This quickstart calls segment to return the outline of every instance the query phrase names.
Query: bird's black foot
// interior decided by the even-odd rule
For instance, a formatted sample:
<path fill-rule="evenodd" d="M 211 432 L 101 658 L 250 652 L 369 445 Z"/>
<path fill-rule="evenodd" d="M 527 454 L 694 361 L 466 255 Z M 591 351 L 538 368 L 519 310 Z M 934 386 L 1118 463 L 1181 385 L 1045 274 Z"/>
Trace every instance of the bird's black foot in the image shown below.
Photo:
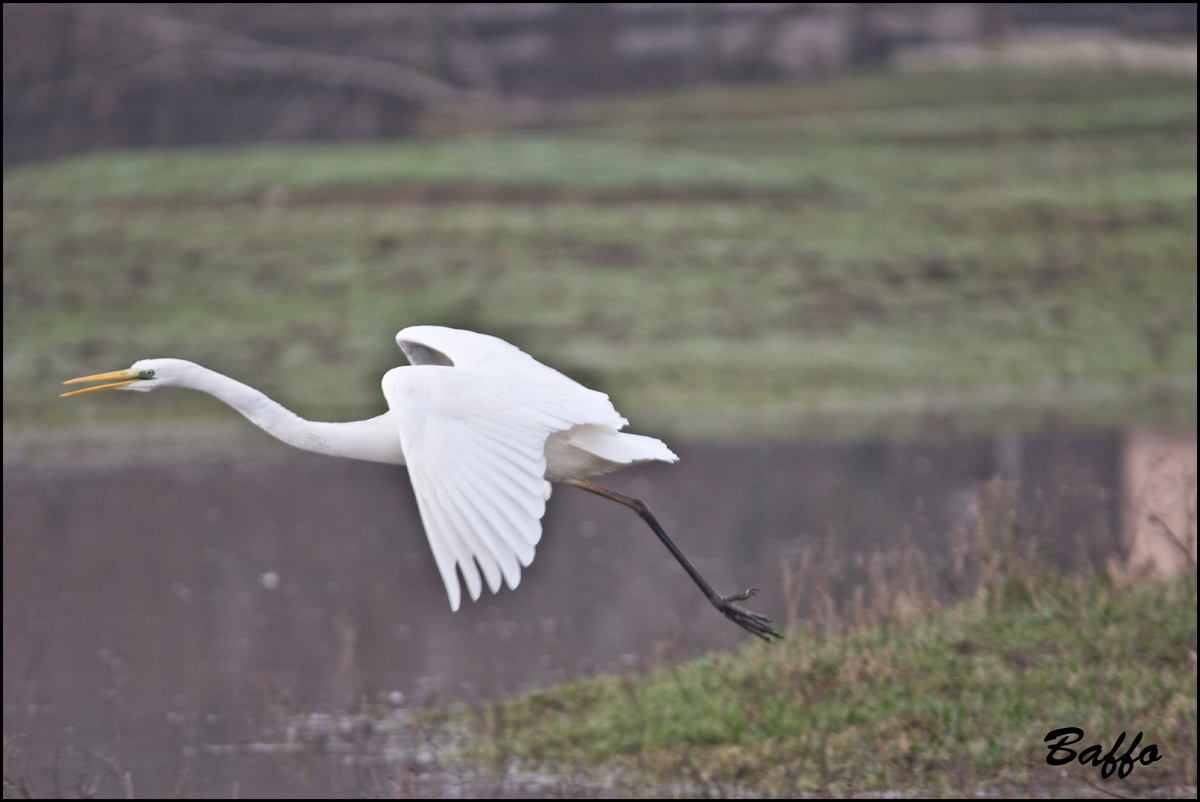
<path fill-rule="evenodd" d="M 782 639 L 782 634 L 770 626 L 771 619 L 738 606 L 734 602 L 747 600 L 752 597 L 758 592 L 756 588 L 751 588 L 741 593 L 716 599 L 712 603 L 727 618 L 751 633 L 771 643 L 772 638 Z"/>

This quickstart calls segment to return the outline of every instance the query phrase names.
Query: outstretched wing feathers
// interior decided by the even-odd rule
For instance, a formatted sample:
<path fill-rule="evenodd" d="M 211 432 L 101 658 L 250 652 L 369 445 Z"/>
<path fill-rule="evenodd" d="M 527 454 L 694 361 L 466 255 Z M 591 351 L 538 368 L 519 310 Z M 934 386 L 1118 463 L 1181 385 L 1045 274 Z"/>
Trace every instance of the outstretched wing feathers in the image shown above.
<path fill-rule="evenodd" d="M 530 518 L 538 519 L 544 511 L 544 504 L 528 495 L 528 483 L 505 472 L 492 472 L 494 464 L 485 456 L 468 451 L 458 454 L 465 467 L 472 470 L 474 475 L 485 481 L 488 476 L 492 476 L 491 492 L 480 495 L 478 507 L 486 511 L 492 511 L 497 515 L 485 515 L 486 519 L 494 521 L 507 540 L 510 535 L 521 535 L 512 539 L 512 547 L 526 566 L 533 560 L 533 548 L 540 539 L 540 529 L 534 529 L 528 525 Z M 503 521 L 504 527 L 498 526 Z"/>
<path fill-rule="evenodd" d="M 456 570 L 461 571 L 472 599 L 478 598 L 482 588 L 480 569 L 493 593 L 502 579 L 514 589 L 520 581 L 520 565 L 530 565 L 541 534 L 541 518 L 545 510 L 546 438 L 582 423 L 619 427 L 626 423 L 604 394 L 585 388 L 503 342 L 488 337 L 510 350 L 487 344 L 510 362 L 503 371 L 467 366 L 449 342 L 428 343 L 451 358 L 456 366 L 422 365 L 395 369 L 384 375 L 383 390 L 390 407 L 398 413 L 401 442 L 423 523 L 453 609 L 458 609 L 461 592 Z M 521 369 L 513 371 L 511 362 L 517 362 Z"/>
<path fill-rule="evenodd" d="M 422 520 L 427 533 L 434 530 L 440 533 L 438 537 L 427 536 L 438 568 L 448 593 L 452 610 L 458 610 L 461 592 L 454 566 L 460 561 L 463 549 L 456 531 L 447 525 L 440 505 L 423 503 L 418 492 L 417 497 Z M 411 481 L 415 491 L 418 486 L 431 484 L 423 469 L 410 463 L 408 467 Z"/>
<path fill-rule="evenodd" d="M 483 488 L 489 476 L 489 465 L 474 454 L 468 444 L 456 443 L 454 453 L 458 459 L 457 466 L 441 460 L 432 462 L 431 483 L 440 490 L 440 495 L 451 512 L 450 516 L 465 541 L 474 546 L 473 554 L 483 554 L 496 562 L 511 587 L 516 588 L 520 577 L 520 558 L 527 566 L 532 559 L 534 543 L 529 541 L 528 520 L 542 511 L 532 507 L 515 506 L 513 502 L 521 492 L 521 485 L 513 483 L 505 471 L 491 473 L 497 485 L 490 492 L 480 493 L 463 492 L 463 483 Z M 488 575 L 488 583 L 493 592 L 499 590 L 499 576 Z M 443 473 L 448 466 L 461 473 L 465 482 L 456 481 L 456 476 Z"/>
<path fill-rule="evenodd" d="M 470 500 L 462 497 L 455 485 L 433 471 L 429 471 L 429 479 L 442 489 L 444 503 L 435 504 L 436 516 L 439 520 L 439 531 L 453 532 L 465 550 L 454 549 L 457 564 L 463 566 L 462 570 L 473 598 L 477 598 L 480 589 L 478 577 L 471 559 L 482 569 L 489 588 L 495 593 L 499 588 L 504 560 L 504 549 L 497 550 L 486 535 L 486 531 L 475 519 L 475 512 Z M 443 467 L 434 462 L 433 468 Z"/>

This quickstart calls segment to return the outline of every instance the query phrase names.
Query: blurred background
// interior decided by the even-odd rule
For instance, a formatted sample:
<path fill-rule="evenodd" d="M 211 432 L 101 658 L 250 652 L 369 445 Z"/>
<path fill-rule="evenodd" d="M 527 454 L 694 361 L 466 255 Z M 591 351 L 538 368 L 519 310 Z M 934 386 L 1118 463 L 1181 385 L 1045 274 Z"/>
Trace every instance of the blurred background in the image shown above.
<path fill-rule="evenodd" d="M 1005 482 L 1061 570 L 1195 571 L 1196 481 L 1196 6 L 1192 4 L 8 4 L 4 6 L 4 710 L 7 789 L 27 793 L 137 793 L 338 795 L 358 786 L 330 763 L 281 760 L 302 712 L 307 739 L 327 741 L 339 715 L 495 698 L 591 673 L 632 671 L 743 643 L 630 511 L 563 486 L 555 489 L 538 555 L 519 587 L 449 612 L 403 469 L 295 453 L 208 396 L 185 391 L 58 398 L 60 381 L 154 357 L 187 358 L 252 385 L 310 420 L 355 420 L 383 413 L 380 376 L 405 360 L 392 339 L 403 326 L 438 323 L 498 335 L 612 399 L 636 432 L 663 438 L 682 459 L 609 476 L 612 488 L 645 498 L 719 592 L 761 587 L 757 608 L 795 630 L 816 627 L 915 547 L 928 557 L 933 595 L 954 597 L 951 538 L 978 521 L 988 482 Z"/>

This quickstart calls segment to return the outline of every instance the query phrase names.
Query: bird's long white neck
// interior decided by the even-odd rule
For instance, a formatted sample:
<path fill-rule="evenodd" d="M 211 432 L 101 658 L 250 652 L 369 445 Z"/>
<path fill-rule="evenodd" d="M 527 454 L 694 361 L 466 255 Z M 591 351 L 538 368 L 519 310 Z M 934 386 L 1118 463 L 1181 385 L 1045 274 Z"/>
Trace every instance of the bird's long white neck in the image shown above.
<path fill-rule="evenodd" d="M 195 364 L 181 385 L 212 395 L 235 409 L 257 426 L 281 441 L 297 448 L 334 456 L 395 464 L 405 464 L 399 438 L 399 429 L 389 412 L 367 420 L 348 422 L 314 422 L 302 418 L 256 389 L 209 369 Z"/>

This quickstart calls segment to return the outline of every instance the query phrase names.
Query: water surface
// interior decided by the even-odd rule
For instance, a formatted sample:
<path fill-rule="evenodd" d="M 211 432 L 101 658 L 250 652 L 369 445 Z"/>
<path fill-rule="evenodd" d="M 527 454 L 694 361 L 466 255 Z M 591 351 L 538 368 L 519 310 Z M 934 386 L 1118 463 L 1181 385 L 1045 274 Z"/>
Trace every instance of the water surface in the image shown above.
<path fill-rule="evenodd" d="M 89 465 L 6 461 L 4 484 L 4 730 L 37 793 L 54 793 L 56 772 L 62 793 L 80 777 L 93 777 L 100 795 L 123 795 L 123 771 L 138 795 L 343 795 L 363 788 L 324 734 L 342 715 L 508 695 L 590 672 L 632 670 L 709 649 L 731 649 L 752 638 L 717 614 L 640 519 L 628 509 L 571 487 L 557 485 L 544 522 L 544 537 L 516 592 L 504 588 L 452 613 L 422 530 L 405 468 L 310 456 L 280 447 L 252 460 Z M 1064 566 L 1106 559 L 1105 546 L 1079 533 L 1117 528 L 1121 438 L 1114 436 L 1011 437 L 996 440 L 940 438 L 921 443 L 796 444 L 743 448 L 674 446 L 682 461 L 627 469 L 601 482 L 648 501 L 677 542 L 720 593 L 761 588 L 751 607 L 786 624 L 805 620 L 804 588 L 784 588 L 784 568 L 829 540 L 849 566 L 851 554 L 896 550 L 905 529 L 934 565 L 945 561 L 951 532 L 976 515 L 978 484 L 997 474 L 1020 479 L 1029 509 L 1056 522 L 1050 552 Z M 841 571 L 830 587 L 843 600 L 862 576 Z M 410 760 L 415 752 L 397 749 L 393 760 Z"/>

